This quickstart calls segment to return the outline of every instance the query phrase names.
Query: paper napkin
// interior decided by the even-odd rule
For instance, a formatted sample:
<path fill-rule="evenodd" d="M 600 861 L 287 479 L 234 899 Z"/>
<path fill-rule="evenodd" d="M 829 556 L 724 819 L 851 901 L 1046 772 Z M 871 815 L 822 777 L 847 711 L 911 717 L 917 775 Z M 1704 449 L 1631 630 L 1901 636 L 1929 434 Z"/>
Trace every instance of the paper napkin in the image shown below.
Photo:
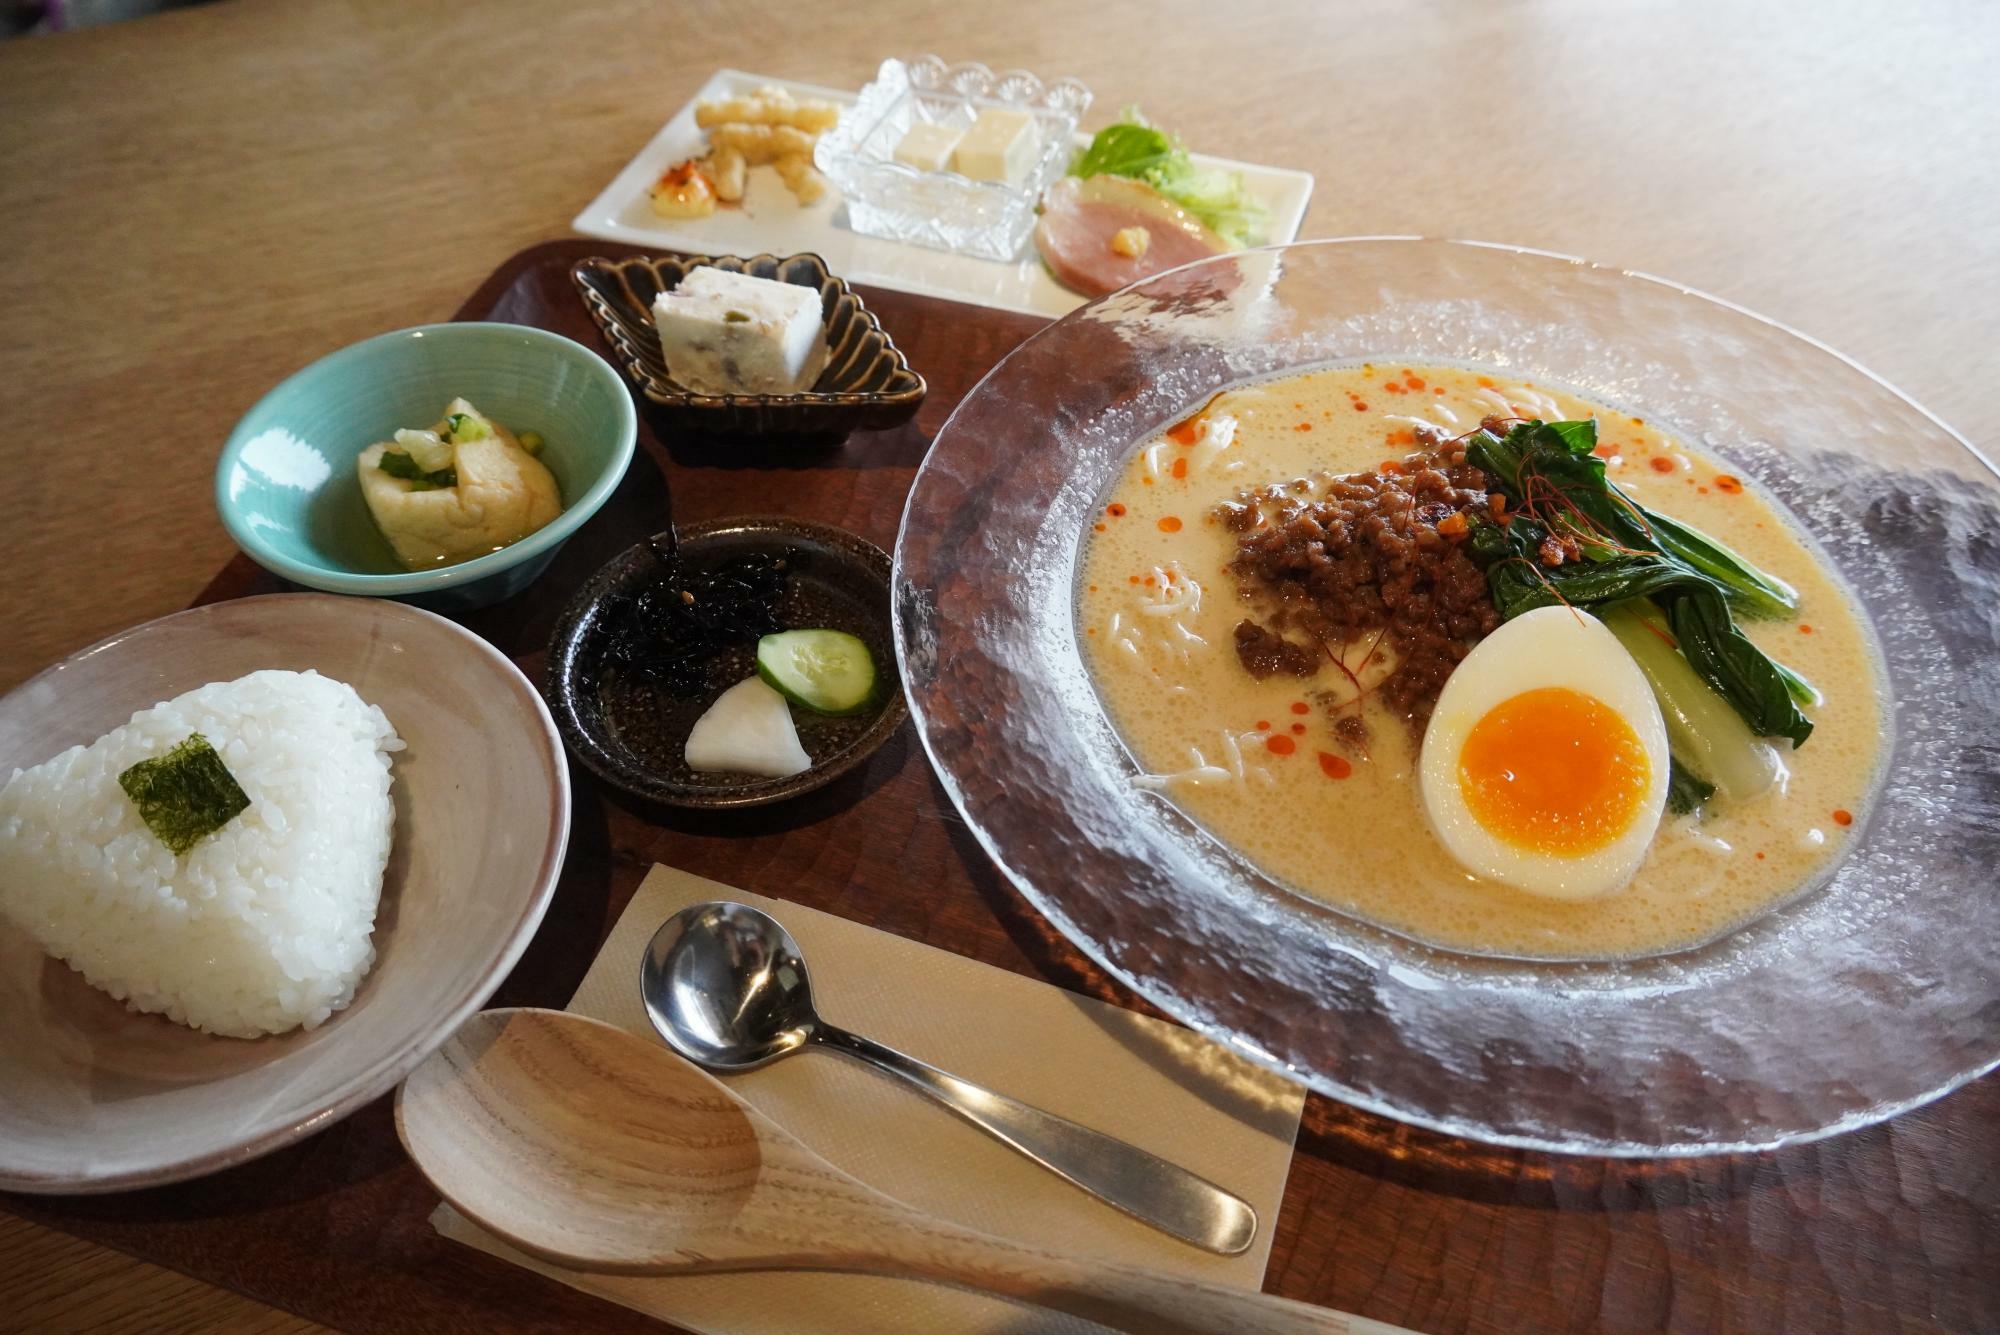
<path fill-rule="evenodd" d="M 771 912 L 797 939 L 809 965 L 817 1008 L 828 1021 L 874 1038 L 963 1077 L 1132 1142 L 1228 1188 L 1254 1205 L 1261 1225 L 1253 1248 L 1240 1257 L 1215 1257 L 1140 1224 L 1035 1165 L 894 1078 L 834 1052 L 807 1050 L 755 1072 L 725 1078 L 732 1089 L 825 1158 L 862 1181 L 918 1209 L 978 1230 L 1069 1253 L 1096 1256 L 1253 1289 L 1261 1284 L 1302 1107 L 1303 1091 L 1183 1028 L 802 906 L 766 898 L 663 867 L 654 867 L 621 917 L 568 1008 L 653 1038 L 637 989 L 641 956 L 656 928 L 681 907 L 717 898 L 741 901 Z M 618 1303 L 709 1335 L 799 1335 L 811 1331 L 1071 1333 L 1099 1329 L 1076 1318 L 915 1279 L 796 1271 L 632 1278 L 572 1272 L 522 1255 L 442 1205 L 432 1219 L 441 1234 Z"/>

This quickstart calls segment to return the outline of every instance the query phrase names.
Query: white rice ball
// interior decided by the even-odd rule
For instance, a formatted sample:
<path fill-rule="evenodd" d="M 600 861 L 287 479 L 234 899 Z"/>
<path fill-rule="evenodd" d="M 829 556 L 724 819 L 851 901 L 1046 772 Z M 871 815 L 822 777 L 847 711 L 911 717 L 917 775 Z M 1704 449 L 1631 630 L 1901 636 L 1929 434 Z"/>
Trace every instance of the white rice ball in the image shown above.
<path fill-rule="evenodd" d="M 218 1034 L 246 1037 L 316 1026 L 347 1004 L 375 959 L 371 936 L 392 836 L 391 753 L 403 748 L 387 718 L 346 684 L 313 673 L 267 670 L 194 690 L 134 715 L 127 725 L 11 777 L 0 791 L 0 912 L 97 986 L 132 1007 Z M 164 754 L 196 732 L 204 734 L 250 800 L 250 806 L 178 858 L 150 831 L 117 779 L 138 761 Z"/>

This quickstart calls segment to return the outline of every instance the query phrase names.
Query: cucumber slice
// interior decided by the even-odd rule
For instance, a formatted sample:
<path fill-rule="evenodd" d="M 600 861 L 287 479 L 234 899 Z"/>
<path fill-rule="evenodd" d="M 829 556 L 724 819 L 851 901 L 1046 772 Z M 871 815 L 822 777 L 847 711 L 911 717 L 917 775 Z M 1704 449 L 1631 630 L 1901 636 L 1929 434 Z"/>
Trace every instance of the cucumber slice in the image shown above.
<path fill-rule="evenodd" d="M 875 703 L 877 687 L 876 665 L 866 645 L 854 635 L 830 629 L 803 629 L 763 636 L 758 642 L 756 658 L 759 675 L 787 699 L 811 711 L 828 715 L 851 715 L 865 711 Z"/>

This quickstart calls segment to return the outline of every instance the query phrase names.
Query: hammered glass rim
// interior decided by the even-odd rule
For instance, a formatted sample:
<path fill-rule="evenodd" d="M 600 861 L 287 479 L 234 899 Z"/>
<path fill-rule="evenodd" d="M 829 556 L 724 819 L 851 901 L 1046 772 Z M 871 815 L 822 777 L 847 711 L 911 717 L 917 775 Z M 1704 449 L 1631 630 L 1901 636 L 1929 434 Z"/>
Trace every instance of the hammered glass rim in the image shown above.
<path fill-rule="evenodd" d="M 1212 977 L 1198 968 L 1162 967 L 1160 958 L 1147 956 L 1116 916 L 1116 898 L 1142 889 L 1082 890 L 1056 873 L 1082 865 L 1063 842 L 1069 832 L 1060 828 L 1024 839 L 1005 803 L 1037 800 L 1036 784 L 1057 785 L 1052 763 L 1029 760 L 992 739 L 1006 728 L 1005 707 L 995 717 L 985 699 L 968 698 L 966 658 L 976 656 L 953 623 L 976 623 L 984 635 L 1006 637 L 1010 605 L 1003 596 L 992 611 L 974 595 L 992 591 L 966 587 L 964 541 L 933 536 L 934 522 L 965 510 L 1005 482 L 968 483 L 959 457 L 976 444 L 985 453 L 1010 446 L 982 430 L 1000 397 L 1025 388 L 1046 390 L 1034 427 L 1048 436 L 1051 453 L 1064 445 L 1058 434 L 1089 420 L 1098 403 L 1074 404 L 1091 391 L 1024 382 L 1060 349 L 1074 366 L 1082 348 L 1107 349 L 1103 327 L 1135 339 L 1157 335 L 1175 319 L 1214 328 L 1217 348 L 1232 349 L 1229 317 L 1260 298 L 1243 295 L 1262 275 L 1264 296 L 1280 289 L 1296 269 L 1352 270 L 1356 289 L 1365 288 L 1368 266 L 1431 265 L 1506 274 L 1524 290 L 1574 285 L 1646 307 L 1677 310 L 1692 326 L 1717 339 L 1718 356 L 1736 344 L 1783 350 L 1784 369 L 1807 381 L 1822 381 L 1910 433 L 1913 449 L 1940 472 L 1912 477 L 1922 486 L 1886 501 L 1917 506 L 1962 502 L 1966 508 L 1949 512 L 1949 539 L 1962 545 L 2000 513 L 2000 468 L 1954 430 L 1881 378 L 1821 342 L 1744 308 L 1670 280 L 1531 248 L 1496 243 L 1401 236 L 1366 236 L 1308 242 L 1199 261 L 1090 304 L 1028 339 L 981 380 L 947 419 L 913 484 L 896 545 L 895 630 L 912 717 L 941 783 L 980 844 L 1022 896 L 1097 964 L 1161 1009 L 1212 1039 L 1311 1088 L 1373 1113 L 1443 1133 L 1516 1148 L 1620 1157 L 1676 1157 L 1758 1150 L 1816 1139 L 1885 1119 L 1934 1099 L 2000 1065 L 2000 975 L 1995 965 L 1961 953 L 1947 961 L 1958 972 L 1944 981 L 1955 1009 L 1941 1019 L 1936 1050 L 1908 1058 L 1929 1063 L 1924 1069 L 1889 1071 L 1910 1052 L 1895 1046 L 1899 1016 L 1923 1022 L 1939 1004 L 1935 989 L 1900 993 L 1894 969 L 1863 983 L 1888 989 L 1878 1004 L 1857 992 L 1843 1000 L 1869 1018 L 1855 1052 L 1808 1058 L 1797 1086 L 1737 1079 L 1737 1071 L 1674 1070 L 1677 1051 L 1663 1049 L 1642 1055 L 1683 1080 L 1689 1089 L 1670 1094 L 1596 1089 L 1591 1081 L 1603 1075 L 1586 1060 L 1574 1071 L 1553 1063 L 1541 1073 L 1554 1081 L 1573 1080 L 1580 1086 L 1572 1119 L 1559 1094 L 1544 1096 L 1534 1116 L 1511 1117 L 1502 1103 L 1513 1094 L 1503 1063 L 1481 1070 L 1465 1065 L 1464 1056 L 1391 1046 L 1390 1056 L 1410 1055 L 1414 1064 L 1459 1062 L 1459 1069 L 1432 1074 L 1426 1097 L 1405 1096 L 1411 1083 L 1376 1061 L 1361 1072 L 1354 1061 L 1297 1061 L 1296 1044 L 1227 990 L 1271 988 L 1271 977 L 1232 974 L 1241 960 L 1222 960 Z M 1374 1025 L 1373 1038 L 1436 1040 L 1440 1036 L 1417 1027 L 1399 1007 L 1421 992 L 1452 988 L 1434 978 L 1396 980 L 1411 962 L 1452 956 L 1426 947 L 1384 945 L 1385 934 L 1331 910 L 1310 910 L 1297 894 L 1266 879 L 1227 907 L 1282 935 L 1287 950 L 1303 942 L 1325 948 L 1320 960 L 1346 954 L 1377 970 L 1365 986 L 1341 997 L 1351 1008 L 1328 1007 L 1344 1025 Z M 1717 951 L 1725 961 L 1756 952 L 1736 945 L 1740 938 L 1757 938 L 1768 962 L 1770 938 L 1790 932 L 1794 923 L 1828 915 L 1828 903 L 1846 907 L 1840 899 L 1877 830 L 1871 829 L 1855 842 L 1834 873 L 1835 886 L 1812 892 L 1721 941 L 1667 961 L 1701 982 L 1701 957 Z M 1961 581 L 1944 592 L 1985 594 L 1964 602 L 1967 623 L 1956 632 L 1967 650 L 2000 649 L 2000 607 L 1992 595 L 2000 580 L 1991 556 L 1968 547 L 1970 564 L 1939 577 Z M 1798 473 L 1806 464 L 1836 470 L 1829 477 L 1863 476 L 1871 461 L 1864 457 L 1791 457 L 1748 435 L 1732 449 L 1731 432 L 1741 425 L 1723 421 L 1716 429 L 1722 442 L 1704 436 L 1703 447 L 1748 468 L 1769 486 L 1774 474 Z M 1990 757 L 1958 775 L 1972 792 L 1969 800 L 1944 815 L 1951 833 L 1971 840 L 1947 870 L 1961 875 L 1991 853 L 2000 855 L 2000 835 L 1977 828 L 1982 794 L 2000 793 L 2000 780 Z M 1600 994 L 1573 986 L 1578 978 L 1595 987 L 1610 975 L 1647 973 L 1658 961 L 1641 960 L 1625 965 L 1565 965 L 1459 957 L 1473 977 L 1510 971 L 1570 971 L 1572 991 L 1591 1000 Z M 2000 679 L 1971 681 L 1973 668 L 1946 663 L 1932 686 L 1962 687 L 1961 712 L 1976 724 L 1995 724 Z M 1923 894 L 1922 876 L 1870 867 L 1871 883 L 1862 891 L 1870 906 L 1889 891 L 1876 889 L 1876 881 L 1895 880 L 1894 895 Z M 1041 506 L 1041 528 L 1063 523 L 1065 488 L 1084 484 L 1057 480 Z M 2000 919 L 1989 885 L 1959 924 L 1974 936 L 1979 922 Z M 1006 582 L 1026 590 L 1012 605 L 1033 600 L 1040 570 L 1012 569 L 995 562 Z M 1186 386 L 1216 387 L 1259 377 L 1199 367 Z M 1377 347 L 1381 360 L 1480 360 L 1439 356 L 1428 348 Z M 1106 822 L 1088 809 L 1068 813 L 1093 837 L 1106 835 Z M 1914 945 L 1950 952 L 1952 934 L 1926 922 L 1933 930 Z M 1005 646 L 994 656 L 1033 663 L 1039 645 Z M 1265 374 L 1361 357 L 1358 351 L 1266 369 Z M 1768 1042 L 1790 1060 L 1800 1060 L 1799 1043 L 1777 1031 Z M 1225 859 L 1200 865 L 1201 872 L 1227 879 L 1242 869 Z M 1025 694 L 997 691 L 994 697 L 1023 711 L 1040 707 Z M 1126 400 L 1145 400 L 1152 389 L 1136 382 L 1119 386 Z M 1755 1115 L 1741 1114 L 1727 1105 L 1746 1088 Z M 1680 430 L 1695 423 L 1669 412 L 1652 415 Z M 1885 801 L 1907 798 L 1892 769 Z M 1814 513 L 1804 525 L 1824 545 L 1829 541 Z M 1177 419 L 1168 411 L 1154 411 L 1148 429 Z M 1548 996 L 1559 1012 L 1572 997 L 1556 988 Z M 936 577 L 942 572 L 958 579 L 947 592 Z M 1224 1013 L 1231 1005 L 1247 1022 L 1232 1024 Z M 1940 499 L 1925 490 L 1940 479 L 1946 485 Z M 1331 309 L 1316 313 L 1337 324 L 1345 316 Z M 1130 333 L 1150 320 L 1157 326 L 1150 335 Z M 1061 826 L 1061 808 L 1039 814 Z M 1100 717 L 1098 738 L 1116 740 Z M 1575 385 L 1575 378 L 1544 372 L 1552 380 Z M 1094 457 L 1067 470 L 1088 473 Z M 1890 570 L 1897 552 L 1882 556 L 1883 570 Z M 1946 843 L 1939 841 L 1934 858 L 1947 859 Z M 1916 743 L 1936 741 L 1920 726 Z M 1048 694 L 1063 695 L 1068 688 L 1059 681 Z M 1390 318 L 1381 327 L 1414 327 Z M 1000 780 L 990 774 L 994 766 L 1008 767 Z M 1809 995 L 1792 999 L 1809 1007 L 1816 1000 Z M 967 716 L 979 717 L 977 729 L 966 727 Z M 1148 409 L 1133 407 L 1135 424 Z M 1892 763 L 1905 753 L 1900 738 Z M 1604 986 L 1600 995 L 1610 997 L 1619 989 Z M 1881 518 L 1887 532 L 1896 513 Z M 1852 584 L 1856 572 L 1839 566 Z M 1912 943 L 1883 941 L 1900 949 Z M 1128 429 L 1127 442 L 1142 438 Z M 942 675 L 955 674 L 948 689 Z"/>

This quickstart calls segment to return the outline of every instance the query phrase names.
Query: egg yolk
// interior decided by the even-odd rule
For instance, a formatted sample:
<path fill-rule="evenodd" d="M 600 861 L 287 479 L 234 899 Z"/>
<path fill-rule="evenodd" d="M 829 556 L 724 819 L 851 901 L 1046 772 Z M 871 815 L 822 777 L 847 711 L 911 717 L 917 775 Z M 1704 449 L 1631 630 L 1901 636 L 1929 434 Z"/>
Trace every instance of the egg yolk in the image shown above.
<path fill-rule="evenodd" d="M 1565 856 L 1585 855 L 1615 840 L 1631 823 L 1650 786 L 1650 764 L 1639 737 L 1621 715 L 1593 696 L 1564 687 L 1546 687 L 1517 694 L 1494 707 L 1471 728 L 1460 752 L 1460 787 L 1474 819 L 1501 840 L 1529 851 Z"/>

